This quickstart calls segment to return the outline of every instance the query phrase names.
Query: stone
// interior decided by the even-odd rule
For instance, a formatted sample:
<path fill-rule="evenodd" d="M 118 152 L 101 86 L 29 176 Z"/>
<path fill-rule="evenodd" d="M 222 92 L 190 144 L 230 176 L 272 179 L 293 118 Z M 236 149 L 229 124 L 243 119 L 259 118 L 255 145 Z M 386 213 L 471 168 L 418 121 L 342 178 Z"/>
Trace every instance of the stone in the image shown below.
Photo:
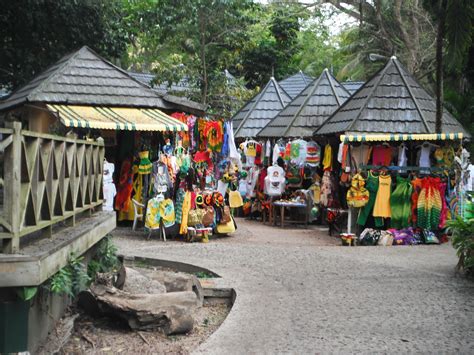
<path fill-rule="evenodd" d="M 125 281 L 123 285 L 123 291 L 133 294 L 141 293 L 142 294 L 161 294 L 169 292 L 163 283 L 155 279 L 153 279 L 132 268 L 125 267 Z"/>

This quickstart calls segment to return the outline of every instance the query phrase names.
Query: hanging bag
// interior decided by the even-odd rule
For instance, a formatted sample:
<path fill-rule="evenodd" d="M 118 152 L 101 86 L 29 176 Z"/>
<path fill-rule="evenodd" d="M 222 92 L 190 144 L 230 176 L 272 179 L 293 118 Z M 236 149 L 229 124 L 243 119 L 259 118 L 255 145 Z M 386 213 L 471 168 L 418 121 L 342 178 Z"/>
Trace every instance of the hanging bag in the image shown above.
<path fill-rule="evenodd" d="M 231 217 L 229 221 L 226 223 L 221 223 L 217 225 L 216 229 L 218 234 L 229 234 L 235 232 L 236 228 L 235 224 L 232 217 Z"/>
<path fill-rule="evenodd" d="M 202 224 L 206 227 L 208 227 L 214 224 L 214 214 L 215 216 L 214 208 L 211 206 L 206 206 L 205 208 L 204 206 L 205 212 L 202 219 Z"/>
<path fill-rule="evenodd" d="M 229 206 L 232 208 L 238 208 L 242 206 L 243 206 L 243 201 L 242 196 L 240 192 L 236 190 L 232 190 L 230 191 L 229 192 Z"/>

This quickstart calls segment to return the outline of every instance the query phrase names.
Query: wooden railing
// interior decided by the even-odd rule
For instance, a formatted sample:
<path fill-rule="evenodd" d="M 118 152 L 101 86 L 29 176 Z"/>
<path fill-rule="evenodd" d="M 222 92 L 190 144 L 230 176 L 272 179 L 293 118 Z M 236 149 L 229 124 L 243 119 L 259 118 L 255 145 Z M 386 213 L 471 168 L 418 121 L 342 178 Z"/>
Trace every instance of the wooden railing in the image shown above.
<path fill-rule="evenodd" d="M 14 253 L 19 251 L 21 237 L 39 231 L 51 236 L 53 225 L 64 220 L 73 225 L 77 214 L 88 210 L 92 212 L 94 208 L 102 204 L 103 196 L 102 190 L 104 147 L 102 142 L 80 140 L 22 130 L 20 122 L 14 122 L 7 128 L 0 129 L 3 138 L 0 144 L 0 150 L 3 150 L 3 205 L 0 214 L 0 225 L 3 230 L 0 235 L 3 240 L 3 253 Z"/>

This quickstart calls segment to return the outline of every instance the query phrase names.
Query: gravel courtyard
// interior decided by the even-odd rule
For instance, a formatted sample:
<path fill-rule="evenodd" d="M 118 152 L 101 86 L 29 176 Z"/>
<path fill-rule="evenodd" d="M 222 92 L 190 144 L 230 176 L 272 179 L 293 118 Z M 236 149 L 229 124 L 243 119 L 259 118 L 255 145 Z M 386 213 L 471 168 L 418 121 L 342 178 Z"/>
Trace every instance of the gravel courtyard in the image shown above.
<path fill-rule="evenodd" d="M 212 240 L 207 244 L 198 243 L 190 244 L 170 241 L 165 243 L 157 240 L 146 241 L 142 234 L 118 228 L 114 239 L 121 253 L 185 262 L 208 268 L 222 276 L 226 284 L 236 290 L 237 298 L 233 308 L 222 325 L 197 351 L 208 354 L 277 353 L 307 354 L 314 353 L 474 353 L 474 282 L 455 276 L 454 267 L 457 261 L 454 250 L 450 245 L 407 247 L 340 247 L 339 242 L 321 230 L 287 229 L 265 226 L 259 222 L 237 219 L 238 231 L 231 237 Z"/>

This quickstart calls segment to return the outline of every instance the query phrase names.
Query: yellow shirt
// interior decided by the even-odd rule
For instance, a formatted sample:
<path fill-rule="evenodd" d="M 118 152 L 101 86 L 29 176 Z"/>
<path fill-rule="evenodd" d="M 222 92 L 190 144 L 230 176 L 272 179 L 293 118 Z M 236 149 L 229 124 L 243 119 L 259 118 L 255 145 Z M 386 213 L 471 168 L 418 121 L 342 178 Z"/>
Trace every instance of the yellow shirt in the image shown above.
<path fill-rule="evenodd" d="M 373 212 L 373 217 L 379 217 L 390 218 L 391 216 L 390 200 L 391 190 L 391 180 L 392 180 L 390 175 L 379 175 L 379 185 L 377 193 L 374 207 Z"/>
<path fill-rule="evenodd" d="M 330 145 L 328 143 L 325 147 L 323 161 L 323 168 L 326 172 L 326 170 L 331 170 L 332 168 L 332 149 Z"/>

